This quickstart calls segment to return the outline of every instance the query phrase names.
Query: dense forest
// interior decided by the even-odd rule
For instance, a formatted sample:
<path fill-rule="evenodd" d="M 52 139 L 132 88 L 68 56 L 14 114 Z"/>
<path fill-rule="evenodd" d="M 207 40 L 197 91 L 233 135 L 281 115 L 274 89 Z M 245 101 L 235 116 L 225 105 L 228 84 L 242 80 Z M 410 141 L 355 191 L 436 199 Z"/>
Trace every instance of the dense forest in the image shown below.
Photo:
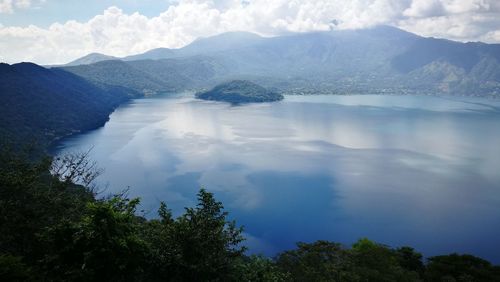
<path fill-rule="evenodd" d="M 187 207 L 183 215 L 174 218 L 166 203 L 162 202 L 155 219 L 146 219 L 140 209 L 140 199 L 128 197 L 126 192 L 105 197 L 92 182 L 102 172 L 88 157 L 88 153 L 72 154 L 55 158 L 48 157 L 34 161 L 30 156 L 30 152 L 14 153 L 6 146 L 2 146 L 0 160 L 0 281 L 7 281 L 500 281 L 500 268 L 480 258 L 469 255 L 454 254 L 431 257 L 424 261 L 422 255 L 410 247 L 393 248 L 365 239 L 360 239 L 350 247 L 337 243 L 326 241 L 307 243 L 298 243 L 295 249 L 284 251 L 271 258 L 245 254 L 243 228 L 228 219 L 228 215 L 222 204 L 215 199 L 213 194 L 203 189 L 198 191 L 196 207 Z"/>

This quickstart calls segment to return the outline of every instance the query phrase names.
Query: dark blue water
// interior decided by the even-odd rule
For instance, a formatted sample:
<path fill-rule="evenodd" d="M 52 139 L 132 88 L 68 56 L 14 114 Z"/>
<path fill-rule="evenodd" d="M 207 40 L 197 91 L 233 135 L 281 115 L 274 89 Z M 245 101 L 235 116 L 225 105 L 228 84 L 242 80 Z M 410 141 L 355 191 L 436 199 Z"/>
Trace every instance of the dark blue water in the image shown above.
<path fill-rule="evenodd" d="M 392 96 L 288 96 L 283 102 L 234 106 L 223 103 L 198 101 L 190 97 L 162 98 L 136 100 L 113 113 L 109 122 L 101 129 L 65 140 L 60 146 L 59 152 L 85 150 L 93 146 L 93 157 L 105 171 L 98 181 L 105 193 L 117 192 L 129 187 L 131 196 L 140 196 L 149 217 L 154 216 L 160 201 L 166 201 L 177 215 L 183 212 L 183 207 L 194 205 L 198 188 L 202 186 L 215 193 L 239 224 L 243 224 L 251 251 L 270 255 L 287 248 L 292 248 L 297 241 L 331 240 L 349 244 L 363 236 L 392 246 L 412 245 L 427 256 L 452 252 L 468 252 L 500 264 L 500 103 L 487 99 Z"/>

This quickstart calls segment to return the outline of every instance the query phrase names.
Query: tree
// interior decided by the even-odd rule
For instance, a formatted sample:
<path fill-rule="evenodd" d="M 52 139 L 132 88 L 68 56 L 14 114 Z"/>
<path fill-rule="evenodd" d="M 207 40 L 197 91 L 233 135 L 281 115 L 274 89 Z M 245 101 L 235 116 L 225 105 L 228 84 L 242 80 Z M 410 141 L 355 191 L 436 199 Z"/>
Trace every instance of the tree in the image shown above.
<path fill-rule="evenodd" d="M 352 275 L 349 271 L 352 263 L 352 256 L 347 250 L 343 248 L 341 244 L 325 241 L 318 241 L 310 244 L 297 242 L 297 249 L 283 252 L 277 256 L 277 265 L 285 272 L 290 274 L 291 280 L 296 281 L 349 281 L 353 279 Z"/>
<path fill-rule="evenodd" d="M 4 147 L 0 152 L 0 250 L 11 255 L 22 257 L 25 263 L 32 263 L 38 260 L 46 251 L 41 235 L 47 227 L 57 224 L 64 220 L 73 220 L 80 217 L 87 202 L 93 200 L 93 196 L 80 186 L 69 183 L 61 183 L 48 173 L 52 160 L 48 157 L 34 160 L 30 158 L 29 152 L 13 152 Z"/>
<path fill-rule="evenodd" d="M 493 266 L 487 261 L 471 255 L 461 255 L 455 253 L 448 255 L 436 256 L 429 258 L 425 276 L 427 281 L 500 281 L 500 272 L 498 268 Z"/>
<path fill-rule="evenodd" d="M 94 182 L 97 177 L 102 174 L 104 170 L 98 167 L 97 163 L 89 158 L 92 148 L 91 148 L 86 151 L 68 153 L 64 155 L 55 157 L 51 162 L 50 173 L 63 183 L 70 183 L 82 185 L 92 192 L 95 192 L 95 186 Z"/>
<path fill-rule="evenodd" d="M 412 248 L 407 246 L 406 246 L 395 249 L 399 260 L 399 264 L 404 268 L 407 270 L 416 272 L 420 275 L 423 275 L 425 268 L 425 267 L 422 261 L 422 254 L 417 252 Z"/>
<path fill-rule="evenodd" d="M 197 280 L 205 281 L 224 280 L 231 275 L 236 259 L 241 258 L 246 248 L 241 246 L 243 240 L 242 229 L 237 227 L 234 221 L 228 221 L 227 218 L 228 213 L 224 211 L 222 203 L 216 201 L 212 194 L 201 188 L 198 195 L 198 203 L 196 208 L 186 208 L 186 213 L 177 219 L 173 227 L 172 241 L 175 242 L 174 254 L 178 259 L 176 262 L 176 274 L 180 280 L 185 280 L 190 281 Z"/>
<path fill-rule="evenodd" d="M 47 236 L 51 240 L 53 253 L 49 253 L 42 262 L 46 276 L 57 280 L 106 281 L 121 281 L 138 280 L 143 276 L 146 265 L 146 258 L 149 251 L 146 244 L 139 235 L 140 221 L 135 214 L 140 199 L 129 199 L 120 194 L 111 198 L 88 203 L 85 214 L 78 222 L 64 222 L 50 229 Z"/>
<path fill-rule="evenodd" d="M 0 254 L 0 279 L 3 281 L 29 281 L 36 280 L 31 275 L 31 271 L 27 265 L 22 262 L 22 258 L 10 255 Z"/>
<path fill-rule="evenodd" d="M 282 271 L 273 260 L 262 256 L 253 255 L 248 257 L 244 257 L 238 260 L 236 264 L 236 270 L 234 276 L 229 280 L 234 281 L 238 281 L 247 282 L 254 281 L 273 282 L 290 281 L 291 279 L 290 275 Z"/>
<path fill-rule="evenodd" d="M 176 243 L 173 238 L 174 230 L 174 224 L 177 222 L 172 218 L 172 214 L 165 203 L 161 201 L 158 213 L 159 219 L 152 219 L 143 223 L 140 231 L 142 236 L 147 243 L 150 251 L 148 257 L 148 266 L 146 276 L 147 280 L 154 281 L 171 281 L 176 274 L 176 263 L 178 262 L 180 254 Z"/>
<path fill-rule="evenodd" d="M 397 252 L 384 245 L 376 243 L 366 238 L 362 238 L 352 245 L 352 252 L 354 259 L 354 266 L 353 271 L 360 281 L 421 281 L 417 272 L 407 270 L 400 265 L 400 261 Z"/>

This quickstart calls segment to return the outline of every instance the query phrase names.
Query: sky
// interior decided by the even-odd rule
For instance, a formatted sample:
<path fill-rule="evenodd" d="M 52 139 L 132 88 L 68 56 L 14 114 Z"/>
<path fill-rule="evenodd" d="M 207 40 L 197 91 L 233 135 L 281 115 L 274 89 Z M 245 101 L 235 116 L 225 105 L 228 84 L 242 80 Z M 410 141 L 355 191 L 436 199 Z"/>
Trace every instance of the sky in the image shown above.
<path fill-rule="evenodd" d="M 480 41 L 490 43 L 500 43 L 500 0 L 121 0 L 0 0 L 0 62 L 12 63 L 27 61 L 43 64 L 60 64 L 68 62 L 93 52 L 97 52 L 118 57 L 140 53 L 157 47 L 180 48 L 200 37 L 206 37 L 229 31 L 249 31 L 265 36 L 274 36 L 297 32 L 324 31 L 332 29 L 360 29 L 382 24 L 394 26 L 424 36 L 429 36 L 465 42 L 470 41 Z"/>

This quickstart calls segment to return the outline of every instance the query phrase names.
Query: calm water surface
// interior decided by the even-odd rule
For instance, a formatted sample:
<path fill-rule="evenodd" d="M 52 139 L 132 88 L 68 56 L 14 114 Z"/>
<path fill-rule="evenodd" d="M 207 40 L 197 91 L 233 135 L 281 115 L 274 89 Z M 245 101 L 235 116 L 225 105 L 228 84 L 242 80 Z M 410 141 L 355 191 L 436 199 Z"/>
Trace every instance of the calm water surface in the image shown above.
<path fill-rule="evenodd" d="M 239 224 L 244 225 L 251 252 L 272 255 L 281 250 L 293 247 L 295 242 L 323 239 L 349 244 L 363 236 L 393 246 L 412 245 L 427 256 L 455 251 L 473 253 L 500 264 L 500 102 L 485 99 L 390 96 L 287 96 L 284 102 L 233 106 L 224 103 L 200 101 L 183 96 L 171 98 L 140 99 L 117 109 L 103 128 L 67 139 L 60 144 L 58 152 L 85 150 L 93 146 L 92 156 L 106 172 L 99 178 L 100 187 L 107 187 L 105 193 L 117 192 L 129 187 L 131 196 L 140 196 L 150 218 L 154 216 L 160 201 L 166 201 L 177 216 L 183 212 L 183 206 L 194 206 L 198 187 L 203 186 L 215 193 Z"/>

